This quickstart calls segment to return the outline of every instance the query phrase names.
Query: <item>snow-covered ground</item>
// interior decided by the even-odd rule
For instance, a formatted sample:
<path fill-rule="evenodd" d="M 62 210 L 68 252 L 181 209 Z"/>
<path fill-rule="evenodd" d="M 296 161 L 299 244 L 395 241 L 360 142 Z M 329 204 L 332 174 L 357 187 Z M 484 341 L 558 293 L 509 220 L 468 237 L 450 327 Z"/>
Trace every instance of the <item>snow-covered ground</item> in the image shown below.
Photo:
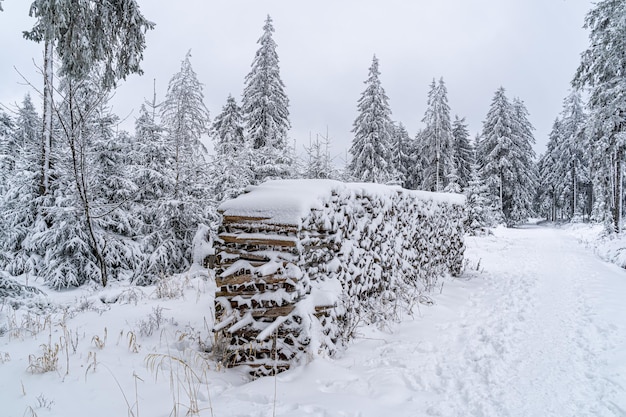
<path fill-rule="evenodd" d="M 532 226 L 518 229 L 497 229 L 492 237 L 468 238 L 468 267 L 463 277 L 447 280 L 432 296 L 433 306 L 416 305 L 413 314 L 382 329 L 361 327 L 359 336 L 338 358 L 312 358 L 309 363 L 279 375 L 251 381 L 239 370 L 225 370 L 196 353 L 198 344 L 209 343 L 206 329 L 210 321 L 213 287 L 202 278 L 184 277 L 170 280 L 159 288 L 113 288 L 100 292 L 86 288 L 48 295 L 52 306 L 44 308 L 39 316 L 4 305 L 0 313 L 0 329 L 6 329 L 0 339 L 0 416 L 185 416 L 190 407 L 203 416 L 563 416 L 626 416 L 626 271 L 600 259 L 591 246 L 579 243 L 578 239 L 594 242 L 594 230 Z M 37 373 L 53 356 L 58 344 L 57 371 Z"/>

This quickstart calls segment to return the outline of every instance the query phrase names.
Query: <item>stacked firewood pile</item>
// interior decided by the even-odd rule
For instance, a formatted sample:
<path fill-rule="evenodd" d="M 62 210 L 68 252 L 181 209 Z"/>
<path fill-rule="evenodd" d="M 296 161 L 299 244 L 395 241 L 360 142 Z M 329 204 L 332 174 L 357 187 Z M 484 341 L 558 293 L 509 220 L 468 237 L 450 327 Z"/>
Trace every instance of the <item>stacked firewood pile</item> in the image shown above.
<path fill-rule="evenodd" d="M 267 182 L 220 206 L 223 219 L 216 242 L 216 332 L 226 346 L 225 365 L 248 365 L 254 375 L 266 375 L 281 371 L 310 354 L 331 354 L 350 338 L 358 323 L 381 323 L 397 317 L 401 309 L 416 303 L 423 294 L 436 286 L 439 278 L 446 274 L 459 275 L 463 261 L 463 196 L 410 191 L 397 187 L 372 184 L 347 184 L 326 180 L 285 180 Z"/>

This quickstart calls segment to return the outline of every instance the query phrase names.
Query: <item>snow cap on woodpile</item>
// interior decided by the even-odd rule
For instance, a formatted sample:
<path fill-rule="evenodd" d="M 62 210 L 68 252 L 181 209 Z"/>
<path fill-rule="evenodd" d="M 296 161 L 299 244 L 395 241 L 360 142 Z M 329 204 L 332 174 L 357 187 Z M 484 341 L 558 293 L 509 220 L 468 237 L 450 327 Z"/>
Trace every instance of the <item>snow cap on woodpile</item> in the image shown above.
<path fill-rule="evenodd" d="M 407 190 L 395 185 L 387 185 L 371 183 L 345 183 L 333 180 L 317 179 L 296 179 L 292 180 L 271 180 L 256 186 L 248 186 L 245 193 L 236 198 L 222 203 L 218 209 L 225 216 L 237 216 L 258 218 L 270 223 L 300 226 L 302 220 L 309 214 L 312 209 L 321 209 L 333 194 L 338 195 L 352 194 L 361 195 L 391 196 L 398 193 L 408 193 L 415 197 L 425 201 L 431 200 L 437 203 L 443 203 L 461 205 L 465 204 L 465 197 L 459 194 L 447 193 L 436 193 L 423 191 Z"/>

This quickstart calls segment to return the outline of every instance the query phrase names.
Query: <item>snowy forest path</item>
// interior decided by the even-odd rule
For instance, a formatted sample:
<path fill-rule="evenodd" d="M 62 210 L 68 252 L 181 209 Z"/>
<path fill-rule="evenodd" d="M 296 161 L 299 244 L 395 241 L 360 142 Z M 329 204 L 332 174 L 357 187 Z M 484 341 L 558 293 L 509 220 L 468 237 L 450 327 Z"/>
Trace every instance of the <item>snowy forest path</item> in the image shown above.
<path fill-rule="evenodd" d="M 463 375 L 464 388 L 449 391 L 450 401 L 466 405 L 470 415 L 503 416 L 622 416 L 626 414 L 626 368 L 623 363 L 626 338 L 626 315 L 620 297 L 626 294 L 626 271 L 604 262 L 564 232 L 553 228 L 529 226 L 510 230 L 497 238 L 501 245 L 482 252 L 485 284 L 468 309 L 461 314 L 461 318 L 452 334 L 464 341 L 462 349 L 458 352 L 459 343 L 446 343 L 456 351 L 448 353 L 457 360 L 445 362 L 443 374 Z M 456 410 L 450 415 L 462 415 Z"/>
<path fill-rule="evenodd" d="M 494 236 L 468 238 L 468 267 L 463 276 L 445 281 L 433 296 L 435 306 L 416 305 L 413 315 L 379 330 L 366 326 L 343 354 L 334 359 L 320 358 L 278 376 L 276 382 L 276 406 L 273 410 L 274 385 L 259 380 L 249 384 L 216 388 L 220 397 L 214 406 L 221 416 L 235 400 L 239 406 L 236 415 L 265 416 L 274 414 L 288 416 L 339 416 L 362 417 L 394 416 L 497 417 L 609 417 L 626 416 L 626 271 L 603 261 L 564 230 L 535 226 L 527 226 L 516 229 L 497 229 Z"/>

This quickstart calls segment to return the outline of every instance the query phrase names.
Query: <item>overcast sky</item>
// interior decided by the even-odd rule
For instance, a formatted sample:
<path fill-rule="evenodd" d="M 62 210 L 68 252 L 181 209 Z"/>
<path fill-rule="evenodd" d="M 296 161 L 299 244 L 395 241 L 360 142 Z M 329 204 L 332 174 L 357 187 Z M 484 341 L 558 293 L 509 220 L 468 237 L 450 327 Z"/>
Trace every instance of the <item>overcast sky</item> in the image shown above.
<path fill-rule="evenodd" d="M 593 6 L 590 0 L 319 0 L 313 1 L 275 0 L 176 0 L 138 0 L 143 14 L 158 25 L 148 35 L 142 77 L 132 76 L 121 84 L 112 103 L 115 112 L 122 117 L 129 116 L 123 127 L 131 131 L 141 102 L 152 95 L 152 80 L 156 79 L 158 99 L 163 99 L 169 79 L 177 71 L 187 51 L 192 49 L 192 64 L 204 86 L 205 102 L 213 118 L 219 113 L 229 93 L 240 100 L 245 76 L 249 71 L 267 13 L 273 17 L 282 77 L 290 101 L 291 137 L 297 141 L 299 153 L 311 134 L 330 132 L 335 155 L 344 155 L 352 140 L 351 130 L 356 114 L 356 108 L 374 53 L 380 59 L 381 82 L 389 97 L 394 120 L 404 123 L 412 137 L 421 128 L 429 85 L 433 78 L 445 78 L 452 115 L 466 117 L 472 136 L 479 132 L 496 89 L 503 85 L 509 98 L 519 97 L 526 103 L 535 131 L 537 153 L 543 153 L 552 124 L 570 87 L 569 83 L 578 64 L 580 53 L 588 46 L 588 33 L 582 28 L 585 14 Z M 21 101 L 27 90 L 14 66 L 37 86 L 43 84 L 32 63 L 41 61 L 41 45 L 21 39 L 21 31 L 31 28 L 35 20 L 28 17 L 29 0 L 5 0 L 0 18 L 0 102 L 6 105 Z"/>

